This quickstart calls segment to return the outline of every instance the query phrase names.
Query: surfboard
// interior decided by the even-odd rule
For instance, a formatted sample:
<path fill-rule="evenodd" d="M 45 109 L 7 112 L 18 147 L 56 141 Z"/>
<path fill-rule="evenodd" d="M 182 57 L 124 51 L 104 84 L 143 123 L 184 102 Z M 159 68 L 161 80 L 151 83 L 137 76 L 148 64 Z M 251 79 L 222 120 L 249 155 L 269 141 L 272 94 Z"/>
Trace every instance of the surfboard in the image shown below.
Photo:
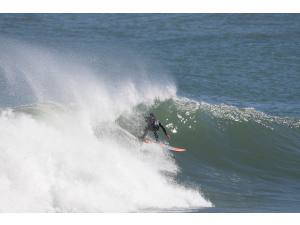
<path fill-rule="evenodd" d="M 179 152 L 183 152 L 187 150 L 184 148 L 174 147 L 167 144 L 161 143 L 163 142 L 158 142 L 158 143 L 153 140 L 149 139 L 146 139 L 142 142 L 150 144 L 151 143 L 155 144 L 159 144 L 162 148 L 172 151 Z M 132 134 L 126 130 L 121 128 L 124 133 L 125 134 L 129 137 L 133 137 L 132 138 L 137 140 L 140 144 L 140 139 L 139 139 Z"/>
<path fill-rule="evenodd" d="M 158 144 L 157 142 L 147 139 L 146 139 L 142 142 L 147 143 L 149 143 L 147 144 L 151 143 L 160 145 L 161 147 L 171 151 L 179 152 L 183 152 L 187 150 L 186 149 L 177 147 L 170 146 L 170 145 L 159 142 Z"/>

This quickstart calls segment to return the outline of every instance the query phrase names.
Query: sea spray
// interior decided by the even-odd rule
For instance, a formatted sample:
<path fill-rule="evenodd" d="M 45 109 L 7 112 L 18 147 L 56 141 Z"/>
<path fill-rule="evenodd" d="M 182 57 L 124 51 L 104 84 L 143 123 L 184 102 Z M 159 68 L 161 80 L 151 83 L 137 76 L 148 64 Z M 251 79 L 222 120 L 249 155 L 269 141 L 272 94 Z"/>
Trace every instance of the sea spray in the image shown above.
<path fill-rule="evenodd" d="M 43 48 L 9 40 L 4 47 L 7 53 L 0 53 L 0 65 L 2 69 L 1 77 L 7 84 L 7 89 L 17 98 L 14 102 L 14 108 L 8 105 L 1 110 L 0 121 L 0 185 L 1 195 L 0 212 L 115 212 L 144 211 L 148 209 L 161 210 L 166 210 L 174 208 L 196 208 L 213 206 L 210 202 L 204 198 L 198 188 L 186 187 L 176 182 L 176 175 L 180 170 L 171 154 L 157 147 L 141 147 L 134 138 L 120 139 L 120 133 L 126 135 L 116 121 L 124 113 L 134 113 L 133 107 L 141 103 L 151 105 L 155 99 L 166 99 L 175 95 L 176 89 L 171 80 L 163 84 L 154 80 L 142 80 L 136 83 L 134 77 L 118 81 L 116 86 L 104 83 L 109 77 L 100 78 L 107 75 L 85 65 L 81 65 Z M 8 99 L 12 98 L 6 93 Z"/>

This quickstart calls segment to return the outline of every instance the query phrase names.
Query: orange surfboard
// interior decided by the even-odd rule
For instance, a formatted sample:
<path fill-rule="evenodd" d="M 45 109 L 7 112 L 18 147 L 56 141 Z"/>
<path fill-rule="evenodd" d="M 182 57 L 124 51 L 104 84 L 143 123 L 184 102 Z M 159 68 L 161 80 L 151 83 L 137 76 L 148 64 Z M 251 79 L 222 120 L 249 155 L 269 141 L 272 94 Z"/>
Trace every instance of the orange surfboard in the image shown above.
<path fill-rule="evenodd" d="M 179 152 L 183 152 L 187 150 L 183 148 L 174 147 L 163 143 L 158 143 L 148 139 L 146 139 L 145 138 L 144 143 L 151 143 L 158 144 L 163 148 L 165 148 L 171 151 Z"/>

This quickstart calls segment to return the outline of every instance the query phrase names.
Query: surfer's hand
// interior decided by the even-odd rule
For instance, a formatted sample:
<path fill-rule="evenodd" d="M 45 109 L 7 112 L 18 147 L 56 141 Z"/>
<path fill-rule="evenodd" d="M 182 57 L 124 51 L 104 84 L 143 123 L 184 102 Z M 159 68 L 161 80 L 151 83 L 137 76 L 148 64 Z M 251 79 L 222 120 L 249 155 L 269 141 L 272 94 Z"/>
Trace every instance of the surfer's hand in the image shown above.
<path fill-rule="evenodd" d="M 169 140 L 170 140 L 170 135 L 168 134 L 166 135 Z"/>

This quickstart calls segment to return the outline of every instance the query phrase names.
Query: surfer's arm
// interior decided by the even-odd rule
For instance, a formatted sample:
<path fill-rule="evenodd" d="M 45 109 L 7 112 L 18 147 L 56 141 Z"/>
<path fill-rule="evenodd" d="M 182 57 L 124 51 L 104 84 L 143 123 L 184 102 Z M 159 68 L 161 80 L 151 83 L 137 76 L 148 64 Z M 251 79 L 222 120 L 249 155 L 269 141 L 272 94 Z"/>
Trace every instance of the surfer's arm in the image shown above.
<path fill-rule="evenodd" d="M 162 129 L 166 137 L 168 137 L 169 140 L 170 138 L 170 137 L 167 133 L 166 129 L 164 127 L 160 122 L 159 125 Z"/>

